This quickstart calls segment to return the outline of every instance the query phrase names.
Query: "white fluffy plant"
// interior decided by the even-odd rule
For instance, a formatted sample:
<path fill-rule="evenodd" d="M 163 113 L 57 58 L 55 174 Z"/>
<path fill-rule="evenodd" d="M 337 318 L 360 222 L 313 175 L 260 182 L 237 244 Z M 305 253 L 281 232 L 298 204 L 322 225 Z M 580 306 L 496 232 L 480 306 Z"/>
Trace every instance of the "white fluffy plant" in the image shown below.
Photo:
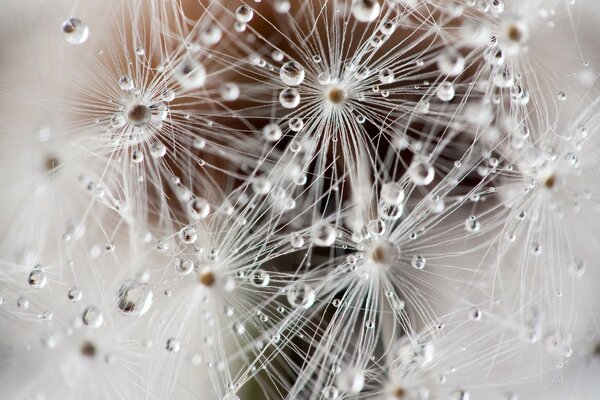
<path fill-rule="evenodd" d="M 2 195 L 0 286 L 0 397 L 10 399 L 320 399 L 449 400 L 548 398 L 594 399 L 599 349 L 597 247 L 599 148 L 596 128 L 600 114 L 594 74 L 599 53 L 592 34 L 599 11 L 593 1 L 318 0 L 304 1 L 112 0 L 106 3 L 39 1 L 33 6 L 9 1 L 1 11 L 2 49 L 0 146 Z"/>

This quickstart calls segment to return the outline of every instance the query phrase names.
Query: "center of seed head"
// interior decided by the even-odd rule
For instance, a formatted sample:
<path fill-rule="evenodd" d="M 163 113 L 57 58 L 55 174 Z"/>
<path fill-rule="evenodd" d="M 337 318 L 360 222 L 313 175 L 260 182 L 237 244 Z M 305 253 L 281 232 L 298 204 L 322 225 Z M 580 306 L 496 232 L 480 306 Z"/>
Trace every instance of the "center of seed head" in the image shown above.
<path fill-rule="evenodd" d="M 396 259 L 398 255 L 398 250 L 392 243 L 385 241 L 380 241 L 375 243 L 374 243 L 372 247 L 369 252 L 369 256 L 370 260 L 379 265 L 391 265 Z"/>
<path fill-rule="evenodd" d="M 93 343 L 89 341 L 85 341 L 81 347 L 80 351 L 83 356 L 90 358 L 94 358 L 97 352 L 97 350 Z"/>
<path fill-rule="evenodd" d="M 544 187 L 550 190 L 554 188 L 555 188 L 557 181 L 556 183 L 556 178 L 554 175 L 550 175 L 549 178 L 548 176 L 544 182 Z"/>
<path fill-rule="evenodd" d="M 342 87 L 338 86 L 332 86 L 327 89 L 326 93 L 326 97 L 328 101 L 332 104 L 340 104 L 344 102 L 347 98 L 348 96 L 347 90 Z"/>
<path fill-rule="evenodd" d="M 516 42 L 520 42 L 522 41 L 524 36 L 522 31 L 515 25 L 510 25 L 507 32 L 509 40 Z"/>
<path fill-rule="evenodd" d="M 60 164 L 60 160 L 56 157 L 52 156 L 48 156 L 45 160 L 44 163 L 44 167 L 47 172 L 53 172 Z"/>
<path fill-rule="evenodd" d="M 406 395 L 407 394 L 405 389 L 402 387 L 395 387 L 392 391 L 392 393 L 393 397 L 400 400 L 400 399 L 404 399 Z"/>
<path fill-rule="evenodd" d="M 140 127 L 147 125 L 151 118 L 151 113 L 150 109 L 146 106 L 142 104 L 136 103 L 131 106 L 128 110 L 126 115 L 128 122 L 135 126 Z"/>
<path fill-rule="evenodd" d="M 208 269 L 204 269 L 199 273 L 198 278 L 198 282 L 203 285 L 209 287 L 213 286 L 216 281 L 216 278 L 213 272 Z"/>

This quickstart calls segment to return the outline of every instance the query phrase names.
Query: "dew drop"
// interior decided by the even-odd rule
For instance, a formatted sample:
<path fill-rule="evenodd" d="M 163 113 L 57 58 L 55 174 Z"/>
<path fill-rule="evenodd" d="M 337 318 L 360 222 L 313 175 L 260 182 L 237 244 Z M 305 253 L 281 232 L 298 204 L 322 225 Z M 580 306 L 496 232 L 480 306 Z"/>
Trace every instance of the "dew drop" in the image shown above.
<path fill-rule="evenodd" d="M 196 89 L 201 87 L 204 85 L 206 77 L 206 70 L 203 64 L 188 58 L 181 62 L 176 69 L 174 73 L 176 79 L 183 89 Z"/>
<path fill-rule="evenodd" d="M 455 89 L 453 83 L 449 82 L 442 82 L 438 87 L 436 91 L 436 96 L 437 96 L 439 100 L 446 102 L 450 101 L 454 98 L 455 94 Z"/>
<path fill-rule="evenodd" d="M 180 351 L 181 347 L 181 345 L 177 339 L 173 338 L 169 338 L 166 343 L 166 349 L 167 351 L 175 353 Z"/>
<path fill-rule="evenodd" d="M 122 314 L 133 317 L 139 317 L 146 313 L 150 308 L 152 304 L 153 294 L 150 288 L 147 284 L 132 280 L 126 282 L 118 289 L 115 300 L 117 308 Z"/>
<path fill-rule="evenodd" d="M 38 269 L 37 267 L 32 271 L 31 271 L 28 277 L 28 284 L 33 287 L 38 288 L 42 288 L 46 285 L 47 281 L 47 278 L 45 273 L 42 269 Z"/>
<path fill-rule="evenodd" d="M 82 291 L 77 287 L 72 287 L 67 293 L 67 297 L 70 301 L 74 302 L 78 302 L 81 300 L 82 296 Z"/>
<path fill-rule="evenodd" d="M 408 175 L 410 179 L 415 185 L 420 186 L 425 186 L 430 184 L 433 180 L 435 175 L 435 171 L 432 165 L 428 162 L 422 159 L 417 159 L 412 162 L 410 166 L 408 171 Z"/>
<path fill-rule="evenodd" d="M 404 191 L 400 183 L 396 182 L 388 182 L 383 185 L 381 189 L 380 195 L 381 201 L 387 204 L 394 205 L 402 205 L 405 197 Z"/>
<path fill-rule="evenodd" d="M 300 85 L 303 81 L 305 76 L 305 72 L 302 66 L 298 63 L 294 61 L 288 61 L 281 67 L 280 72 L 280 78 L 285 85 L 292 86 L 296 86 Z"/>
<path fill-rule="evenodd" d="M 319 246 L 331 246 L 335 242 L 336 236 L 336 230 L 330 223 L 323 221 L 318 223 L 313 227 L 312 232 L 312 240 L 314 245 Z"/>
<path fill-rule="evenodd" d="M 300 102 L 301 98 L 300 93 L 296 89 L 290 88 L 286 88 L 281 91 L 279 97 L 280 104 L 285 108 L 292 109 L 298 106 Z"/>
<path fill-rule="evenodd" d="M 103 323 L 104 319 L 102 314 L 97 308 L 93 306 L 89 306 L 83 311 L 82 316 L 82 322 L 87 326 L 94 328 L 99 328 Z"/>
<path fill-rule="evenodd" d="M 71 18 L 63 22 L 62 27 L 62 31 L 64 39 L 69 43 L 74 45 L 78 45 L 84 43 L 88 39 L 89 35 L 89 28 L 84 22 L 79 19 L 75 18 Z"/>
<path fill-rule="evenodd" d="M 236 10 L 235 14 L 238 21 L 242 23 L 247 23 L 251 21 L 253 17 L 254 14 L 253 9 L 246 5 L 240 5 Z"/>
<path fill-rule="evenodd" d="M 303 283 L 295 283 L 288 289 L 287 294 L 287 299 L 289 304 L 293 307 L 300 309 L 308 309 L 314 304 L 316 295 L 314 290 L 309 284 Z"/>
<path fill-rule="evenodd" d="M 363 22 L 372 22 L 376 20 L 379 16 L 381 10 L 381 6 L 377 0 L 353 0 L 351 7 L 352 14 L 358 21 Z"/>

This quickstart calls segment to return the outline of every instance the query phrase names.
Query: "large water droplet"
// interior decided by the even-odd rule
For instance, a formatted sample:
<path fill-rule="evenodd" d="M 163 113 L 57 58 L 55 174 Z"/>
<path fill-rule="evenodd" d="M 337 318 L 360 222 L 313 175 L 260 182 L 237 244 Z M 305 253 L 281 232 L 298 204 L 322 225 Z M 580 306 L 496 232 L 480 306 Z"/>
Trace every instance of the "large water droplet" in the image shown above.
<path fill-rule="evenodd" d="M 115 301 L 118 310 L 125 315 L 135 317 L 145 314 L 150 308 L 152 304 L 153 294 L 150 288 L 147 284 L 138 282 L 133 280 L 131 280 L 124 283 L 119 289 L 116 296 Z"/>
<path fill-rule="evenodd" d="M 63 22 L 62 27 L 62 31 L 64 39 L 69 43 L 75 45 L 82 44 L 88 39 L 89 35 L 89 28 L 84 22 L 79 19 L 75 18 L 71 18 Z"/>

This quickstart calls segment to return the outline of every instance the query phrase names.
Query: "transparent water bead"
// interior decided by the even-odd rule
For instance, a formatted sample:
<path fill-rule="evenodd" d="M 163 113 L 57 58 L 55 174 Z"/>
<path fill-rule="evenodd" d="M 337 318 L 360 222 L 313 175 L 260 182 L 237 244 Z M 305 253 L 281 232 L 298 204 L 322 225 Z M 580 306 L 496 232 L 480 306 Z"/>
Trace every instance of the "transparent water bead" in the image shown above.
<path fill-rule="evenodd" d="M 290 131 L 297 132 L 301 131 L 304 126 L 304 122 L 302 118 L 298 117 L 293 117 L 295 118 L 290 119 L 288 123 Z"/>
<path fill-rule="evenodd" d="M 123 75 L 119 78 L 118 83 L 120 88 L 124 91 L 130 91 L 134 89 L 134 82 L 132 78 L 127 75 Z"/>
<path fill-rule="evenodd" d="M 372 22 L 376 20 L 379 16 L 381 10 L 381 6 L 377 0 L 353 0 L 351 7 L 352 14 L 358 21 L 363 22 Z"/>
<path fill-rule="evenodd" d="M 179 237 L 182 242 L 186 244 L 191 244 L 195 243 L 198 237 L 198 235 L 196 229 L 192 227 L 184 227 L 179 233 Z"/>
<path fill-rule="evenodd" d="M 263 127 L 263 135 L 265 139 L 266 140 L 270 142 L 274 142 L 279 140 L 281 138 L 283 133 L 282 130 L 277 123 L 270 123 Z"/>
<path fill-rule="evenodd" d="M 314 245 L 323 247 L 330 246 L 335 242 L 336 236 L 336 229 L 332 225 L 327 222 L 323 221 L 315 225 L 312 230 L 312 240 Z"/>
<path fill-rule="evenodd" d="M 346 394 L 352 394 L 354 395 L 360 393 L 364 387 L 365 381 L 365 377 L 363 372 L 359 370 L 353 368 L 349 368 L 341 372 L 336 378 L 337 386 L 340 390 Z"/>
<path fill-rule="evenodd" d="M 293 233 L 290 237 L 290 242 L 292 247 L 295 248 L 301 248 L 304 244 L 304 240 L 302 236 L 296 233 Z"/>
<path fill-rule="evenodd" d="M 207 200 L 203 198 L 198 197 L 190 200 L 188 206 L 189 213 L 192 219 L 197 220 L 205 219 L 210 213 L 211 209 L 210 205 Z"/>
<path fill-rule="evenodd" d="M 167 149 L 165 145 L 161 142 L 158 141 L 151 144 L 150 151 L 151 155 L 155 158 L 161 158 L 165 156 L 167 151 Z"/>
<path fill-rule="evenodd" d="M 33 271 L 31 271 L 28 277 L 28 284 L 33 287 L 38 288 L 42 288 L 46 285 L 47 281 L 47 278 L 45 272 L 40 268 L 36 267 Z"/>
<path fill-rule="evenodd" d="M 70 301 L 74 302 L 78 302 L 81 300 L 82 296 L 82 291 L 77 287 L 72 287 L 67 293 L 67 297 Z"/>
<path fill-rule="evenodd" d="M 95 306 L 89 306 L 83 311 L 82 316 L 82 320 L 83 324 L 92 328 L 98 328 L 102 325 L 104 320 L 103 315 Z"/>
<path fill-rule="evenodd" d="M 437 59 L 437 64 L 439 69 L 442 74 L 449 76 L 456 76 L 460 74 L 464 71 L 465 67 L 465 62 L 464 58 L 459 51 L 454 48 L 448 48 L 439 55 Z"/>
<path fill-rule="evenodd" d="M 303 67 L 298 63 L 294 61 L 288 61 L 281 67 L 280 72 L 280 78 L 285 85 L 292 86 L 296 86 L 300 85 L 303 81 L 305 76 L 305 72 Z"/>
<path fill-rule="evenodd" d="M 84 43 L 88 39 L 89 35 L 89 29 L 87 25 L 81 20 L 77 18 L 70 18 L 63 22 L 61 30 L 64 38 L 67 42 L 74 45 L 78 45 Z"/>
<path fill-rule="evenodd" d="M 437 96 L 439 100 L 446 102 L 450 101 L 454 98 L 455 94 L 455 89 L 453 83 L 449 82 L 442 82 L 438 87 L 436 91 L 436 96 Z"/>
<path fill-rule="evenodd" d="M 299 104 L 301 99 L 300 93 L 296 89 L 290 88 L 286 88 L 281 91 L 279 97 L 280 104 L 285 108 L 290 109 L 296 108 Z"/>
<path fill-rule="evenodd" d="M 339 391 L 337 387 L 333 386 L 328 386 L 321 391 L 322 395 L 325 400 L 334 400 L 338 399 L 339 395 Z"/>
<path fill-rule="evenodd" d="M 270 275 L 265 271 L 261 270 L 257 270 L 252 276 L 252 282 L 255 286 L 260 287 L 267 287 L 269 283 L 270 279 Z"/>
<path fill-rule="evenodd" d="M 146 313 L 150 308 L 152 304 L 153 294 L 150 288 L 147 284 L 131 280 L 126 282 L 118 289 L 115 301 L 117 308 L 122 314 L 133 317 L 138 317 Z"/>
<path fill-rule="evenodd" d="M 433 180 L 435 175 L 435 171 L 432 165 L 428 162 L 422 159 L 418 159 L 413 161 L 410 166 L 408 171 L 408 175 L 411 181 L 416 185 L 421 186 L 425 186 L 430 184 Z"/>
<path fill-rule="evenodd" d="M 415 268 L 420 270 L 425 268 L 426 264 L 426 260 L 425 257 L 418 255 L 414 255 L 411 261 L 411 265 Z"/>
<path fill-rule="evenodd" d="M 251 21 L 253 17 L 254 14 L 253 9 L 246 5 L 240 5 L 236 10 L 235 14 L 238 21 L 242 23 L 247 23 Z"/>
<path fill-rule="evenodd" d="M 181 344 L 180 343 L 177 339 L 173 338 L 169 338 L 166 343 L 166 350 L 170 352 L 175 352 L 173 353 L 179 352 L 181 348 Z"/>
<path fill-rule="evenodd" d="M 378 75 L 379 79 L 382 84 L 388 84 L 393 82 L 394 80 L 394 73 L 391 69 L 387 68 L 385 68 L 380 71 Z"/>
<path fill-rule="evenodd" d="M 194 267 L 194 263 L 192 260 L 186 259 L 178 258 L 175 263 L 176 270 L 179 274 L 184 275 L 188 275 L 193 271 Z"/>
<path fill-rule="evenodd" d="M 400 183 L 396 182 L 388 182 L 383 185 L 381 189 L 380 196 L 381 201 L 387 204 L 396 205 L 400 205 L 404 202 L 405 195 L 404 191 Z"/>
<path fill-rule="evenodd" d="M 204 85 L 206 77 L 206 70 L 203 64 L 191 59 L 186 59 L 178 65 L 174 73 L 176 79 L 182 88 L 187 89 L 196 89 L 201 87 Z"/>
<path fill-rule="evenodd" d="M 200 31 L 200 40 L 203 45 L 207 47 L 211 46 L 218 43 L 222 37 L 222 30 L 218 26 L 213 24 L 206 27 Z"/>
<path fill-rule="evenodd" d="M 482 313 L 480 309 L 476 307 L 472 307 L 469 311 L 469 319 L 474 321 L 478 321 L 481 320 L 482 316 Z"/>
<path fill-rule="evenodd" d="M 238 99 L 240 94 L 240 90 L 238 85 L 234 83 L 228 82 L 229 83 L 224 83 L 220 88 L 219 90 L 221 97 L 223 101 L 228 102 L 234 101 Z"/>
<path fill-rule="evenodd" d="M 287 294 L 287 299 L 290 305 L 293 307 L 301 309 L 307 309 L 311 307 L 314 303 L 316 297 L 315 292 L 312 287 L 308 284 L 304 283 L 295 283 L 288 289 Z"/>

